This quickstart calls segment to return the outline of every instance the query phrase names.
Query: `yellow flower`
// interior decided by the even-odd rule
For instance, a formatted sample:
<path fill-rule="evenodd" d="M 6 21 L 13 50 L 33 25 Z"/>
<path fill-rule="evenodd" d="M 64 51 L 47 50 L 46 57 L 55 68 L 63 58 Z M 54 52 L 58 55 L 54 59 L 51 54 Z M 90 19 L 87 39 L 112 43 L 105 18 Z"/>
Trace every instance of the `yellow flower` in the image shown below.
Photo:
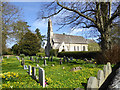
<path fill-rule="evenodd" d="M 3 78 L 5 78 L 4 74 L 2 77 Z"/>
<path fill-rule="evenodd" d="M 96 62 L 95 63 L 96 65 Z"/>
<path fill-rule="evenodd" d="M 13 75 L 15 76 L 17 74 L 14 73 Z"/>
<path fill-rule="evenodd" d="M 7 77 L 6 80 L 8 80 Z"/>
<path fill-rule="evenodd" d="M 10 74 L 10 72 L 7 73 Z"/>
<path fill-rule="evenodd" d="M 10 75 L 7 75 L 8 78 L 10 78 Z"/>
<path fill-rule="evenodd" d="M 18 75 L 15 76 L 18 77 Z"/>

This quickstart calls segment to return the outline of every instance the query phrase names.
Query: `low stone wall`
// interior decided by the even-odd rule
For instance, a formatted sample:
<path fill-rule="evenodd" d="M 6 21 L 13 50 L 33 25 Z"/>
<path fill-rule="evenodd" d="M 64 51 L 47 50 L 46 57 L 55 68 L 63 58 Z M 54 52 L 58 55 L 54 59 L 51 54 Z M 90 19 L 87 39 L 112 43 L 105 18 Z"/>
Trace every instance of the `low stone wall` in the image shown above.
<path fill-rule="evenodd" d="M 92 90 L 96 88 L 97 89 L 99 89 L 104 82 L 112 71 L 111 65 L 108 61 L 107 65 L 104 65 L 103 70 L 99 70 L 97 74 L 97 78 L 95 77 L 90 77 L 87 84 L 87 90 Z"/>

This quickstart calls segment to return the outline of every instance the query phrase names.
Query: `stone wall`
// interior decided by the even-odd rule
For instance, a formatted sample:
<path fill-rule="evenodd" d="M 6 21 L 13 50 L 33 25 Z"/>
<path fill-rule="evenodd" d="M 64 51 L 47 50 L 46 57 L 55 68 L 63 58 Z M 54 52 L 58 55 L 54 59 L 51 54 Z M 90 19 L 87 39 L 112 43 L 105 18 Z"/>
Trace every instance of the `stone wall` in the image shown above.
<path fill-rule="evenodd" d="M 97 89 L 99 89 L 104 82 L 112 71 L 111 65 L 108 61 L 107 65 L 104 65 L 103 70 L 99 70 L 97 74 L 97 78 L 95 77 L 90 77 L 87 84 L 87 90 L 92 90 L 96 88 Z"/>

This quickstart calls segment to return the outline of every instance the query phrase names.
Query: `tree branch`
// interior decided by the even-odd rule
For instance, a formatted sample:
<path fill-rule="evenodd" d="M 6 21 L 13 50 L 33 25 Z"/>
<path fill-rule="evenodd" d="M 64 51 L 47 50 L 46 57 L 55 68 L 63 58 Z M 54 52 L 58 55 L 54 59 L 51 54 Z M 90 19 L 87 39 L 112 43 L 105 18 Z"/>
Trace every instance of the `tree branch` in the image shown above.
<path fill-rule="evenodd" d="M 59 12 L 63 10 L 63 8 L 62 8 L 57 12 L 55 13 L 50 15 L 47 17 L 42 17 L 42 19 L 49 18 L 53 16 L 58 14 Z"/>
<path fill-rule="evenodd" d="M 69 8 L 62 5 L 58 2 L 58 0 L 57 1 L 57 3 L 59 6 L 67 10 L 72 11 L 85 18 L 91 21 L 95 24 L 96 24 L 95 20 L 83 14 L 76 10 L 72 9 Z"/>

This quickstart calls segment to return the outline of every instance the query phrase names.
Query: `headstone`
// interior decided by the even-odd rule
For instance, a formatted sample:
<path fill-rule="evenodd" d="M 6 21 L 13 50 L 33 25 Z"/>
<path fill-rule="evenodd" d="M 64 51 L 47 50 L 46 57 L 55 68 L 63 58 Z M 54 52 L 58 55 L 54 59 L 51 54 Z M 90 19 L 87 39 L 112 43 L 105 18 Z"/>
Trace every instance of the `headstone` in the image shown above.
<path fill-rule="evenodd" d="M 82 69 L 82 67 L 76 67 L 74 68 L 73 68 L 69 71 L 77 71 Z"/>
<path fill-rule="evenodd" d="M 60 58 L 60 66 L 62 64 L 62 60 Z"/>
<path fill-rule="evenodd" d="M 44 60 L 44 66 L 48 65 L 46 64 L 46 60 Z"/>
<path fill-rule="evenodd" d="M 73 60 L 73 57 L 70 57 L 70 60 Z"/>
<path fill-rule="evenodd" d="M 104 80 L 104 75 L 103 70 L 99 70 L 97 74 L 98 86 L 99 87 L 102 85 L 105 79 Z"/>
<path fill-rule="evenodd" d="M 54 64 L 50 65 L 53 66 L 54 66 Z"/>
<path fill-rule="evenodd" d="M 51 58 L 51 62 L 53 62 L 53 55 Z"/>
<path fill-rule="evenodd" d="M 28 74 L 31 75 L 32 75 L 31 70 L 31 66 L 29 64 L 28 69 Z"/>
<path fill-rule="evenodd" d="M 24 58 L 22 58 L 21 65 L 23 66 L 25 63 Z"/>
<path fill-rule="evenodd" d="M 36 71 L 36 68 L 34 67 L 32 67 L 32 76 L 35 80 Z"/>
<path fill-rule="evenodd" d="M 75 60 L 78 61 L 78 59 Z"/>
<path fill-rule="evenodd" d="M 44 72 L 43 68 L 39 68 L 39 81 L 43 88 L 45 87 L 45 70 Z"/>
<path fill-rule="evenodd" d="M 87 84 L 87 90 L 98 90 L 98 79 L 97 81 L 96 77 L 90 77 Z"/>
<path fill-rule="evenodd" d="M 87 58 L 85 58 L 84 61 L 87 61 Z"/>
<path fill-rule="evenodd" d="M 27 65 L 24 65 L 24 69 L 28 69 Z"/>
<path fill-rule="evenodd" d="M 34 58 L 32 57 L 31 58 L 31 59 L 34 63 Z"/>
<path fill-rule="evenodd" d="M 50 58 L 51 57 L 48 57 L 48 62 Z"/>
<path fill-rule="evenodd" d="M 108 62 L 107 65 L 108 76 L 112 71 L 112 70 L 110 62 Z"/>
<path fill-rule="evenodd" d="M 69 62 L 69 58 L 67 56 L 66 60 L 67 58 L 67 62 Z"/>
<path fill-rule="evenodd" d="M 36 66 L 39 67 L 38 63 Z"/>
<path fill-rule="evenodd" d="M 65 67 L 62 67 L 62 69 L 65 69 Z"/>
<path fill-rule="evenodd" d="M 104 75 L 105 80 L 108 76 L 107 65 L 104 65 L 103 69 Z"/>
<path fill-rule="evenodd" d="M 66 58 L 66 57 L 64 55 L 63 60 L 64 63 Z"/>

